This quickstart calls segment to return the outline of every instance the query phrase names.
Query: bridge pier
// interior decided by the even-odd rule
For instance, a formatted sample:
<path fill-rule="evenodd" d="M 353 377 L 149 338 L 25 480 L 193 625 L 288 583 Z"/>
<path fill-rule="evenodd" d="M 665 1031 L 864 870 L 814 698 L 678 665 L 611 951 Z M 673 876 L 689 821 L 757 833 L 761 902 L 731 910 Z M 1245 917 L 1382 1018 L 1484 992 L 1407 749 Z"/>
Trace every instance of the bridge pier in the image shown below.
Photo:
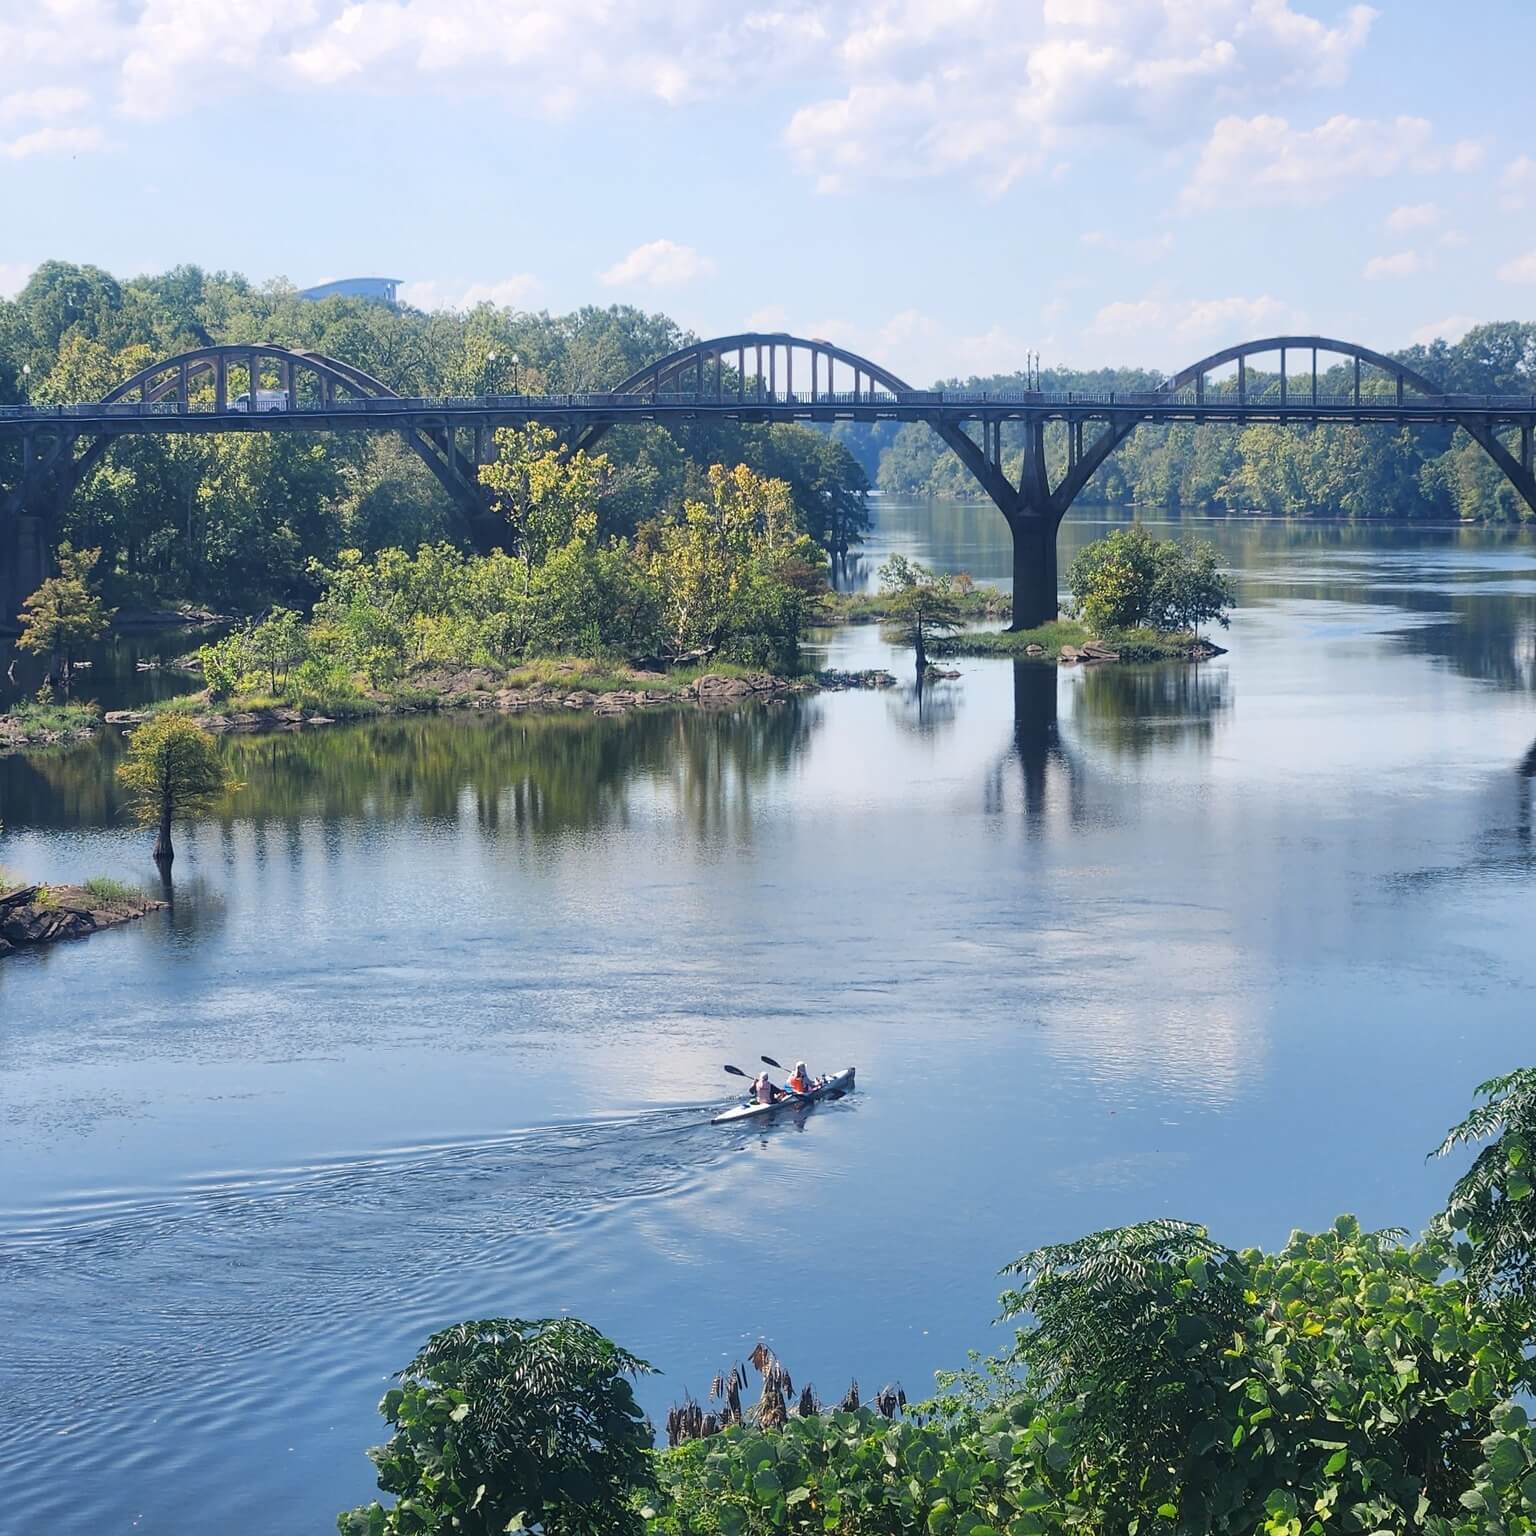
<path fill-rule="evenodd" d="M 1018 512 L 1010 513 L 1004 510 L 1013 540 L 1013 607 L 1009 630 L 1013 632 L 1034 628 L 1053 621 L 1059 612 L 1059 578 L 1057 554 L 1057 537 L 1060 519 L 1048 510 L 1040 513 Z"/>
<path fill-rule="evenodd" d="M 0 517 L 0 633 L 17 633 L 20 627 L 18 617 L 23 601 L 43 583 L 48 573 L 47 545 L 42 518 L 22 515 Z"/>

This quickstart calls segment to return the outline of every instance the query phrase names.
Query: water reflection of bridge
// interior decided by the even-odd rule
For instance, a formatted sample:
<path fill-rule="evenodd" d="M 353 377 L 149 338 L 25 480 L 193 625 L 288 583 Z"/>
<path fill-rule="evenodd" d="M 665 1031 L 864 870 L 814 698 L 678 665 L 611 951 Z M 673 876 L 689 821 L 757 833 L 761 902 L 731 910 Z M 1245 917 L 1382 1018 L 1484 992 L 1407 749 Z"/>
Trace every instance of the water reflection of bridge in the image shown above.
<path fill-rule="evenodd" d="M 824 340 L 747 332 L 694 343 L 646 366 L 609 390 L 552 395 L 492 394 L 461 398 L 402 397 L 387 383 L 342 360 L 270 344 L 211 345 L 153 364 L 124 381 L 99 402 L 0 408 L 0 436 L 21 442 L 20 478 L 0 500 L 0 614 L 7 615 L 41 577 L 51 518 L 121 436 L 299 430 L 395 432 L 425 461 L 482 545 L 503 532 L 489 515 L 476 471 L 494 455 L 493 431 L 530 422 L 549 424 L 573 447 L 591 448 L 613 427 L 628 423 L 897 421 L 927 423 L 955 454 L 1002 513 L 1012 534 L 1016 625 L 1033 625 L 1055 615 L 1058 591 L 1056 540 L 1061 519 L 1110 454 L 1142 423 L 1320 423 L 1460 426 L 1478 442 L 1536 511 L 1536 397 L 1451 394 L 1403 363 L 1353 343 L 1319 336 L 1272 337 L 1241 343 L 1186 366 L 1155 390 L 1099 392 L 917 390 L 880 365 Z M 1005 439 L 1022 450 L 1017 471 L 1005 465 Z M 1054 486 L 1048 469 L 1048 428 L 1060 465 Z"/>
<path fill-rule="evenodd" d="M 1032 833 L 1043 833 L 1054 819 L 1075 830 L 1103 816 L 1103 806 L 1091 799 L 1092 759 L 1105 753 L 1115 758 L 1140 758 L 1156 750 L 1207 746 L 1231 704 L 1230 679 L 1225 668 L 1194 665 L 1140 667 L 1113 665 L 1085 668 L 1073 681 L 1070 735 L 1063 733 L 1059 716 L 1060 669 L 1036 661 L 1016 660 L 1013 664 L 1013 731 L 1008 747 L 994 759 L 986 780 L 984 802 L 988 814 L 1001 814 L 1016 804 Z"/>

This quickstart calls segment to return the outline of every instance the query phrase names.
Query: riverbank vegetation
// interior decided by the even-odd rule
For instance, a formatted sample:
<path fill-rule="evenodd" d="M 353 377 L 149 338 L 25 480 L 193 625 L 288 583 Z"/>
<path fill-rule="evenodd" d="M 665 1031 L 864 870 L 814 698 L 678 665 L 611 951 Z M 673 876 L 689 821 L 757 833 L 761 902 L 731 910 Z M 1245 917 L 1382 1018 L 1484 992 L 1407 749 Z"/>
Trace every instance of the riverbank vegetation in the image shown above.
<path fill-rule="evenodd" d="M 90 739 L 101 724 L 102 713 L 94 703 L 79 701 L 61 702 L 45 698 L 20 700 L 0 716 L 0 756 L 10 752 L 44 750 Z"/>
<path fill-rule="evenodd" d="M 1536 1203 L 1528 1165 L 1536 1134 L 1536 1069 L 1524 1069 L 1479 1087 L 1481 1102 L 1437 1150 L 1483 1145 L 1423 1237 L 1364 1229 L 1347 1215 L 1320 1233 L 1294 1232 L 1278 1250 L 1232 1250 L 1195 1222 L 1159 1219 L 1028 1252 L 1007 1266 L 1000 1320 L 1016 1327 L 1003 1352 L 940 1376 L 937 1396 L 912 1406 L 895 1386 L 862 1404 L 856 1387 L 830 1409 L 759 1345 L 759 1401 L 743 1405 L 744 1365 L 716 1377 L 709 1407 L 685 1402 L 668 1418 L 668 1449 L 642 1452 L 628 1377 L 650 1368 L 571 1320 L 477 1322 L 435 1337 L 379 1406 L 397 1434 L 372 1455 L 395 1506 L 367 1505 L 337 1518 L 343 1536 L 513 1530 L 647 1532 L 652 1536 L 1057 1536 L 1330 1536 L 1334 1532 L 1424 1531 L 1427 1536 L 1527 1536 L 1536 1529 L 1536 1437 L 1521 1400 L 1534 1388 Z M 530 1340 L 548 1354 L 539 1372 L 518 1364 Z"/>
<path fill-rule="evenodd" d="M 199 699 L 161 707 L 184 711 L 196 703 L 233 711 L 285 706 L 333 717 L 438 703 L 468 692 L 527 691 L 558 686 L 568 692 L 642 690 L 681 696 L 702 678 L 793 677 L 799 672 L 799 639 L 812 603 L 824 584 L 825 554 L 801 528 L 789 483 L 760 477 L 744 465 L 708 470 L 707 499 L 687 501 L 677 517 L 644 522 L 633 538 L 601 536 L 596 506 L 609 468 L 605 457 L 566 453 L 547 432 L 498 432 L 501 454 L 487 477 L 517 534 L 515 553 L 467 554 L 445 542 L 416 550 L 342 551 L 333 565 L 313 570 L 320 594 L 308 619 L 286 606 L 274 609 L 198 652 L 206 687 Z"/>

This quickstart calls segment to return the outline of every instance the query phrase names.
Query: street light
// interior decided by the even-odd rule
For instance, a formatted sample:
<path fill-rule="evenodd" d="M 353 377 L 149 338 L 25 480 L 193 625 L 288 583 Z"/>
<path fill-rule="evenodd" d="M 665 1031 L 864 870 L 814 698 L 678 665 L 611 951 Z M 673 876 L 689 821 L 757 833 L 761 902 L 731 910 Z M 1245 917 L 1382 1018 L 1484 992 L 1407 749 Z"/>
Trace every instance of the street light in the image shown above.
<path fill-rule="evenodd" d="M 30 404 L 30 378 L 31 368 L 29 363 L 22 366 L 22 382 L 23 404 Z"/>
<path fill-rule="evenodd" d="M 511 357 L 511 361 L 514 371 L 514 393 L 521 393 L 520 382 L 520 359 L 518 353 L 513 353 Z"/>
<path fill-rule="evenodd" d="M 487 353 L 485 373 L 485 380 L 487 387 L 493 382 L 495 365 L 497 360 L 497 354 L 494 350 Z M 487 389 L 491 394 L 495 391 Z"/>

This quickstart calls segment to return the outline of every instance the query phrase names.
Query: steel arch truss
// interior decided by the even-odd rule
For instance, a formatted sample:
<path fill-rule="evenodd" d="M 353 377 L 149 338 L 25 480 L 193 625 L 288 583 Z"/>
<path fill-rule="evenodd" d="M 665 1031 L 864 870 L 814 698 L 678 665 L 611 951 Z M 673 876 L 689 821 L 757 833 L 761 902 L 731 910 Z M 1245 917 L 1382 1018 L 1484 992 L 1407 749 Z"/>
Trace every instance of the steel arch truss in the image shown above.
<path fill-rule="evenodd" d="M 299 413 L 303 396 L 305 415 L 348 400 L 401 398 L 394 389 L 360 368 L 316 352 L 263 343 L 204 346 L 150 365 L 113 388 L 100 403 L 104 409 L 117 405 L 154 408 L 155 414 L 189 420 L 204 415 L 220 417 L 219 430 L 241 429 L 239 401 L 231 402 L 230 383 L 244 375 L 247 430 L 263 430 L 263 415 Z M 38 426 L 36 437 L 23 438 L 23 477 L 0 508 L 0 513 L 13 514 L 45 498 L 61 504 L 102 459 L 118 432 L 100 430 L 101 421 L 72 430 L 67 417 Z M 482 543 L 494 532 L 487 525 L 487 505 L 478 482 L 476 463 L 486 457 L 483 442 L 473 457 L 462 453 L 454 426 L 445 418 L 441 426 L 407 423 L 394 428 L 432 472 Z M 52 498 L 42 496 L 44 485 L 52 485 Z M 272 396 L 264 405 L 260 394 Z"/>
<path fill-rule="evenodd" d="M 1019 493 L 1002 470 L 1000 435 L 986 422 L 986 446 L 979 445 L 960 420 L 933 408 L 942 404 L 941 391 L 920 391 L 882 365 L 821 338 L 803 338 L 787 333 L 748 332 L 694 342 L 634 372 L 611 393 L 645 399 L 674 415 L 679 405 L 693 403 L 715 415 L 724 410 L 740 420 L 768 419 L 757 413 L 786 405 L 804 407 L 807 420 L 832 419 L 839 409 L 888 406 L 893 413 L 927 421 L 1010 520 L 1023 515 Z M 589 450 L 616 422 L 602 418 L 581 429 L 574 446 Z M 1124 436 L 1124 432 L 1103 446 L 1093 443 L 1094 463 L 1081 478 L 1081 483 Z M 1068 503 L 1081 486 L 1062 484 Z"/>
<path fill-rule="evenodd" d="M 1525 501 L 1536 513 L 1536 459 L 1529 420 L 1506 420 L 1498 411 L 1478 407 L 1475 397 L 1447 395 L 1437 383 L 1402 362 L 1355 343 L 1329 336 L 1274 336 L 1238 344 L 1199 360 L 1175 375 L 1166 386 L 1170 391 L 1193 389 L 1197 405 L 1209 405 L 1228 398 L 1241 410 L 1257 404 L 1294 406 L 1301 414 L 1326 403 L 1341 403 L 1360 411 L 1384 396 L 1397 407 L 1411 405 L 1417 395 L 1441 406 L 1445 419 L 1464 429 L 1484 450 Z M 1320 394 L 1319 354 L 1341 357 L 1351 365 L 1343 397 Z M 1249 358 L 1278 354 L 1279 366 L 1276 374 L 1262 376 L 1259 395 L 1249 385 Z M 1210 372 L 1235 364 L 1234 380 L 1213 395 L 1207 378 Z M 1309 360 L 1300 375 L 1303 387 L 1297 392 L 1288 361 L 1298 353 Z M 1518 450 L 1512 450 L 1498 435 L 1509 429 L 1519 430 Z M 1364 368 L 1374 369 L 1376 377 L 1366 378 Z"/>

